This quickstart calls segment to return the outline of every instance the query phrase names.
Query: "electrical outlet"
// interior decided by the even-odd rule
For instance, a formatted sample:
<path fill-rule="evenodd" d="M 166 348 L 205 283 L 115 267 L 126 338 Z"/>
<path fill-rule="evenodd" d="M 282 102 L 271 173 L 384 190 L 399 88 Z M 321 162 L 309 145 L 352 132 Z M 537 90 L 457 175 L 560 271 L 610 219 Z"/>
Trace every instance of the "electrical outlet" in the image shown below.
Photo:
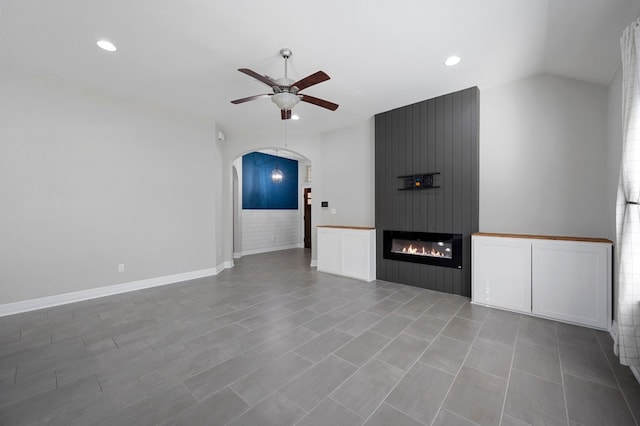
<path fill-rule="evenodd" d="M 118 272 L 124 272 L 125 270 L 125 265 L 123 264 L 119 264 L 118 267 Z"/>

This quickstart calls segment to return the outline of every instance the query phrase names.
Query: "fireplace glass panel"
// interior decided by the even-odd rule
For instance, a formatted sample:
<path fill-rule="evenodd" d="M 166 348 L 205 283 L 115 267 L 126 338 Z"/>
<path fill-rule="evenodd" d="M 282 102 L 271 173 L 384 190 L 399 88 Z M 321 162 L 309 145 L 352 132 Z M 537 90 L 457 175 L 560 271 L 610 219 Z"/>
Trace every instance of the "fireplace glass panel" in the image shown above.
<path fill-rule="evenodd" d="M 439 241 L 435 242 L 429 241 L 398 239 L 392 239 L 391 252 L 419 256 L 425 256 L 452 259 L 452 244 Z"/>
<path fill-rule="evenodd" d="M 462 268 L 462 234 L 413 232 L 407 231 L 395 231 L 385 230 L 383 233 L 383 258 L 402 261 L 429 264 L 460 269 Z"/>

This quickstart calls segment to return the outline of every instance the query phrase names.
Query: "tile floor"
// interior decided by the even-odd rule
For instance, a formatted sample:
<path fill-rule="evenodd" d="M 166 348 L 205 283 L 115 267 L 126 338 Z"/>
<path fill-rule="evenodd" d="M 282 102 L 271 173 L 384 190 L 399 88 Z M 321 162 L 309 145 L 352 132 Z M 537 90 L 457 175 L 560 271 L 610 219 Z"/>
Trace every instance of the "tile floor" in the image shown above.
<path fill-rule="evenodd" d="M 637 425 L 640 418 L 640 387 L 628 368 L 620 366 L 611 352 L 612 341 L 607 333 L 473 305 L 465 298 L 382 281 L 366 283 L 316 272 L 309 266 L 309 252 L 299 249 L 240 258 L 234 268 L 212 277 L 12 316 L 0 318 L 0 424 L 107 425 L 364 425 Z"/>

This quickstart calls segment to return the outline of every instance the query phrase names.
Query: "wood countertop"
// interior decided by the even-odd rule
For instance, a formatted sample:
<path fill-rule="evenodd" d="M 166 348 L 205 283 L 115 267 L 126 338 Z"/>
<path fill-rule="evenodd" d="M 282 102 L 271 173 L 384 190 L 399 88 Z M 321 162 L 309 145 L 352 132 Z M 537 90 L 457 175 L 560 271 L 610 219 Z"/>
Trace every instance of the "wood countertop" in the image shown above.
<path fill-rule="evenodd" d="M 316 227 L 321 228 L 327 228 L 342 229 L 363 230 L 375 230 L 375 228 L 373 227 L 367 227 L 347 226 L 327 225 L 321 225 Z"/>
<path fill-rule="evenodd" d="M 612 240 L 601 238 L 578 237 L 562 236 L 532 235 L 528 234 L 518 234 L 496 233 L 492 233 L 479 232 L 471 234 L 474 236 L 494 237 L 509 238 L 521 238 L 532 239 L 551 240 L 572 241 L 587 242 L 602 243 L 613 244 Z"/>

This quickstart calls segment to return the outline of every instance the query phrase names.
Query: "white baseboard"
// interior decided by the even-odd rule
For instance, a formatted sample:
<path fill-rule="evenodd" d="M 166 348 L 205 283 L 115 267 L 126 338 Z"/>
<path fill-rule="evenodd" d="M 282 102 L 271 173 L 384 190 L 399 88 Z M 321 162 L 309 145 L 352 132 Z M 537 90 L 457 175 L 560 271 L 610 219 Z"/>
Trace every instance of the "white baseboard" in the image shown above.
<path fill-rule="evenodd" d="M 242 256 L 242 252 L 233 252 L 233 258 L 236 259 L 241 258 Z"/>
<path fill-rule="evenodd" d="M 39 298 L 16 302 L 0 305 L 0 317 L 67 304 L 122 293 L 180 282 L 204 277 L 216 275 L 223 270 L 229 267 L 233 267 L 233 262 L 225 262 L 216 267 L 212 268 L 165 276 L 107 286 Z"/>
<path fill-rule="evenodd" d="M 303 248 L 303 245 L 299 244 L 292 244 L 290 245 L 280 246 L 274 247 L 270 247 L 243 251 L 241 252 L 241 256 L 243 256 L 257 254 L 270 252 L 290 249 L 299 248 Z"/>
<path fill-rule="evenodd" d="M 317 259 L 312 259 L 310 263 L 310 267 L 317 267 Z"/>

